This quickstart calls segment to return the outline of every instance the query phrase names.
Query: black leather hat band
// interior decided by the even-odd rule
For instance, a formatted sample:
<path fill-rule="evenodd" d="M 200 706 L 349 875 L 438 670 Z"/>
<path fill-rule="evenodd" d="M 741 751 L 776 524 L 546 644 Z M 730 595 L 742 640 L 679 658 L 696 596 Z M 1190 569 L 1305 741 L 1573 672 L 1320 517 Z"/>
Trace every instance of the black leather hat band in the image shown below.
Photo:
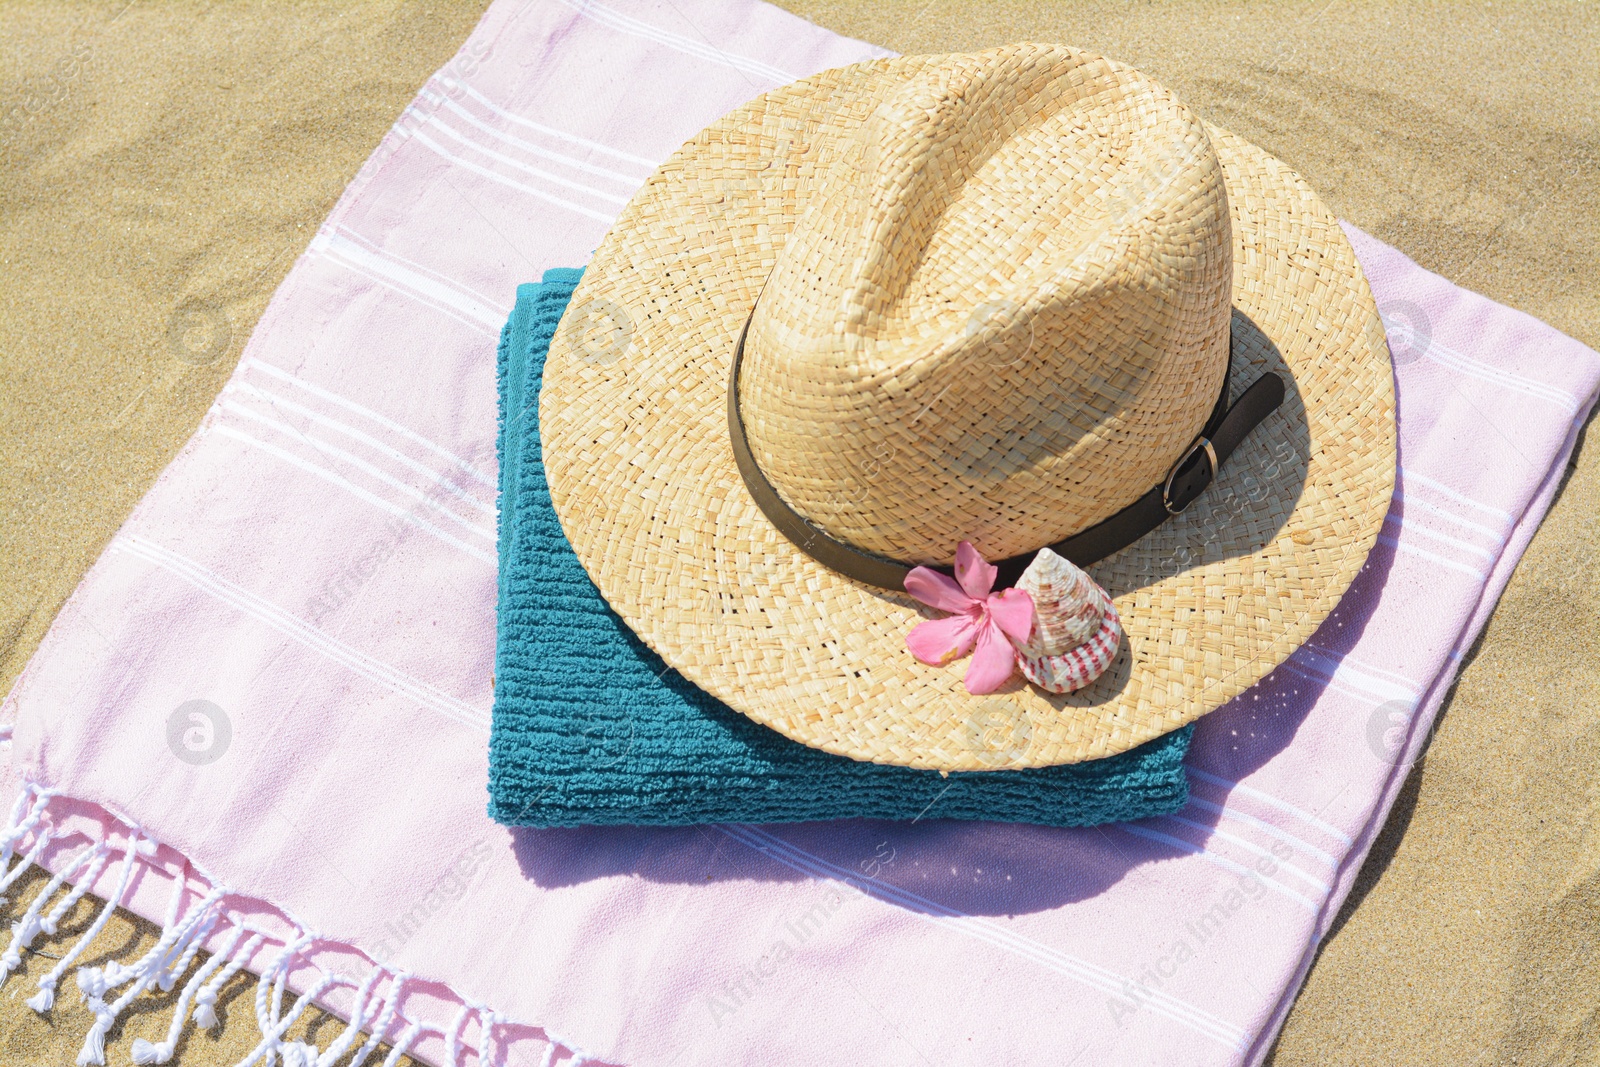
<path fill-rule="evenodd" d="M 1268 372 L 1255 380 L 1230 407 L 1227 374 L 1217 401 L 1200 437 L 1177 459 L 1165 479 L 1127 507 L 1090 528 L 1047 547 L 1083 568 L 1134 543 L 1192 504 L 1217 476 L 1218 470 L 1249 433 L 1281 403 L 1286 389 L 1278 375 Z M 739 408 L 739 374 L 754 308 L 739 335 L 730 371 L 727 404 L 730 439 L 738 469 L 755 503 L 781 533 L 814 560 L 846 576 L 880 588 L 903 591 L 905 578 L 913 566 L 865 552 L 828 535 L 788 505 L 766 478 L 749 449 Z M 995 589 L 1013 586 L 1035 554 L 1035 550 L 996 563 L 999 573 Z"/>

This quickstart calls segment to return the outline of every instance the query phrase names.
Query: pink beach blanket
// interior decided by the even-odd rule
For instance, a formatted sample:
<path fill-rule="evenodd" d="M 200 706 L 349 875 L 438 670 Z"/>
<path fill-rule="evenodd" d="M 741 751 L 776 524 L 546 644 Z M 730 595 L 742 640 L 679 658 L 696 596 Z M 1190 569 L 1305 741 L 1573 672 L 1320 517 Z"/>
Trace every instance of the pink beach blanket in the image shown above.
<path fill-rule="evenodd" d="M 1389 324 L 1399 389 L 1401 482 L 1377 549 L 1333 619 L 1275 674 L 1200 724 L 1190 758 L 1193 803 L 1178 815 L 1085 831 L 939 821 L 511 832 L 484 815 L 495 612 L 495 342 L 518 285 L 554 266 L 581 266 L 627 198 L 681 141 L 749 97 L 814 71 L 883 54 L 755 1 L 501 0 L 390 132 L 276 293 L 221 397 L 76 591 L 4 705 L 12 806 L 5 879 L 35 859 L 62 882 L 28 910 L 13 904 L 0 965 L 42 1011 L 65 990 L 81 990 L 97 1013 L 79 1063 L 100 1062 L 100 1037 L 147 988 L 183 984 L 171 1029 L 134 1043 L 139 1062 L 161 1062 L 185 1027 L 210 1024 L 217 991 L 239 966 L 263 975 L 254 1003 L 264 1056 L 325 1067 L 360 1041 L 352 1030 L 321 1048 L 290 1044 L 282 1035 L 310 997 L 434 1063 L 801 1064 L 1256 1064 L 1264 1057 L 1469 647 L 1547 508 L 1600 380 L 1600 356 L 1532 319 L 1455 287 L 1354 228 L 1348 231 Z M 163 941 L 142 959 L 100 959 L 80 940 L 60 962 L 19 952 L 60 913 L 76 884 L 164 924 Z"/>

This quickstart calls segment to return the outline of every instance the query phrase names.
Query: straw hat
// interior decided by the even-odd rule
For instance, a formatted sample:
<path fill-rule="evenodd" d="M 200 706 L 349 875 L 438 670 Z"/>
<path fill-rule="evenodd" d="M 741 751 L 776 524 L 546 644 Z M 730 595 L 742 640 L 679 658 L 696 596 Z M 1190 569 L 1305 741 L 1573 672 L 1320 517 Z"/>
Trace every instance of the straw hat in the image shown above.
<path fill-rule="evenodd" d="M 1394 487 L 1395 429 L 1390 358 L 1372 296 L 1338 223 L 1300 177 L 1253 145 L 1197 119 L 1165 89 L 1131 68 L 1067 47 L 1021 44 L 968 55 L 891 58 L 828 71 L 766 94 L 709 126 L 665 163 L 622 212 L 578 286 L 545 362 L 539 417 L 551 498 L 574 550 L 612 607 L 674 669 L 734 709 L 803 743 L 856 759 L 944 770 L 1045 766 L 1111 756 L 1189 722 L 1240 694 L 1307 640 L 1338 602 L 1373 547 Z M 1162 523 L 1086 568 L 1111 596 L 1125 635 L 1112 667 L 1084 690 L 1057 696 L 1016 677 L 992 695 L 967 692 L 960 664 L 928 666 L 907 652 L 906 632 L 933 613 L 894 579 L 913 564 L 949 564 L 965 540 L 989 560 L 1025 561 L 1037 548 L 1114 526 L 1153 500 Z M 1205 456 L 1217 417 L 1268 378 L 1283 384 L 1233 437 L 1233 456 Z"/>

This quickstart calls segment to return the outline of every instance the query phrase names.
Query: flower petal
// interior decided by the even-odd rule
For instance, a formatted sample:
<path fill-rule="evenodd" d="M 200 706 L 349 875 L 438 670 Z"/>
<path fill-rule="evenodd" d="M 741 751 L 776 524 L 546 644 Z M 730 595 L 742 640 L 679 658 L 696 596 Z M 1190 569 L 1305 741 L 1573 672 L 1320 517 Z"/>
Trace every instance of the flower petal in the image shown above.
<path fill-rule="evenodd" d="M 989 615 L 1006 635 L 1019 643 L 1025 643 L 1030 637 L 1034 619 L 1034 605 L 1031 597 L 1024 589 L 1010 588 L 998 594 L 991 594 L 985 602 Z"/>
<path fill-rule="evenodd" d="M 938 666 L 945 665 L 970 651 L 979 636 L 981 618 L 975 612 L 956 614 L 941 619 L 925 621 L 913 628 L 906 637 L 906 645 L 915 657 L 923 663 Z"/>
<path fill-rule="evenodd" d="M 1016 652 L 998 626 L 991 621 L 986 623 L 978 633 L 975 650 L 964 680 L 968 692 L 977 695 L 995 692 L 1009 679 L 1016 669 Z"/>
<path fill-rule="evenodd" d="M 904 581 L 905 590 L 920 602 L 937 609 L 952 612 L 966 612 L 976 606 L 974 598 L 968 596 L 954 579 L 940 572 L 924 566 L 917 566 L 910 571 Z"/>
<path fill-rule="evenodd" d="M 992 588 L 998 572 L 996 567 L 986 562 L 969 541 L 962 541 L 958 546 L 954 570 L 956 578 L 963 590 L 973 599 L 980 600 L 987 596 Z"/>

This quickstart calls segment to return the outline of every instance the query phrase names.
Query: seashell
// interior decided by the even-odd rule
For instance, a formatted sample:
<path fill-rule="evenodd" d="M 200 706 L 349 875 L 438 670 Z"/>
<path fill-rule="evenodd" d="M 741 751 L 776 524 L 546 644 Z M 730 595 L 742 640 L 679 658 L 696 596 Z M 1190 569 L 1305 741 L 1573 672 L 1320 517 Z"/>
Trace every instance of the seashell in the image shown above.
<path fill-rule="evenodd" d="M 1039 550 L 1017 582 L 1016 587 L 1028 593 L 1035 606 L 1034 626 L 1028 642 L 1019 649 L 1026 655 L 1047 656 L 1062 654 L 1085 643 L 1100 629 L 1107 599 L 1097 584 L 1087 573 L 1047 547 Z"/>
<path fill-rule="evenodd" d="M 1108 594 L 1087 573 L 1047 548 L 1039 551 L 1016 585 L 1030 594 L 1035 606 L 1034 624 L 1028 641 L 1017 647 L 1018 661 L 1024 675 L 1034 684 L 1053 693 L 1070 693 L 1089 685 L 1111 665 L 1121 644 L 1122 630 L 1119 616 Z"/>

